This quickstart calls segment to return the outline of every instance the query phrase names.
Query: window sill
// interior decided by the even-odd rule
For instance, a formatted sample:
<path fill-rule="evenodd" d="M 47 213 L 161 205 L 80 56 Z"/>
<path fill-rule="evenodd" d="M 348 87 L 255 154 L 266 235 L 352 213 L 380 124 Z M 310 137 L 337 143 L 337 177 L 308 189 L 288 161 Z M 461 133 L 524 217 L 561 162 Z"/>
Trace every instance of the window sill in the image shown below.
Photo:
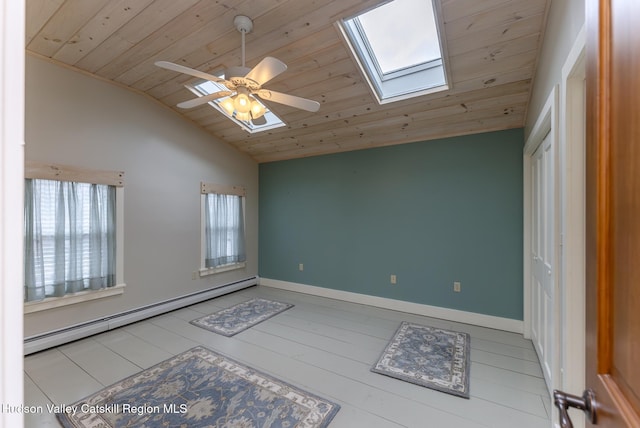
<path fill-rule="evenodd" d="M 126 285 L 125 283 L 99 290 L 95 290 L 83 291 L 59 297 L 50 297 L 40 301 L 26 302 L 24 304 L 24 314 L 28 314 L 69 305 L 85 302 L 89 301 L 123 294 Z"/>
<path fill-rule="evenodd" d="M 201 268 L 199 271 L 199 276 L 202 277 L 219 273 L 224 272 L 240 269 L 246 268 L 246 262 L 242 262 L 233 264 L 225 265 L 215 268 Z"/>

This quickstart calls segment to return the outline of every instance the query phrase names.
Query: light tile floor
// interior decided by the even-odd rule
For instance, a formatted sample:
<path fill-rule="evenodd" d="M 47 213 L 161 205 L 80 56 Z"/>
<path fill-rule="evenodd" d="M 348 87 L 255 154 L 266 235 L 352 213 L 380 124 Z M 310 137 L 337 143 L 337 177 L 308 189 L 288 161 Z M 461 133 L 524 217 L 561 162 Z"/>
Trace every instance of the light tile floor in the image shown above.
<path fill-rule="evenodd" d="M 25 404 L 43 406 L 44 413 L 25 415 L 25 427 L 59 427 L 54 415 L 47 412 L 46 404 L 70 404 L 108 385 L 197 345 L 203 345 L 338 403 L 342 406 L 330 428 L 435 427 L 469 428 L 490 427 L 547 428 L 552 426 L 549 416 L 550 401 L 536 354 L 530 341 L 517 334 L 259 286 L 250 288 L 98 335 L 25 357 Z M 369 371 L 402 320 L 471 333 L 471 398 L 467 400 L 376 374 Z M 264 297 L 292 303 L 295 307 L 231 338 L 224 337 L 189 324 L 191 320 L 252 298 Z"/>

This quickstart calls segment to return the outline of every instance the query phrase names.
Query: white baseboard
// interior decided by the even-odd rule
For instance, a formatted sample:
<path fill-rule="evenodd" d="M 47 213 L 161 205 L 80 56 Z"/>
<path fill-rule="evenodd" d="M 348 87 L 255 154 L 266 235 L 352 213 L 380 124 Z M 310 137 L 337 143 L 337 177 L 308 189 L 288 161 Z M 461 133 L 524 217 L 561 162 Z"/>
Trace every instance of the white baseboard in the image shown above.
<path fill-rule="evenodd" d="M 321 287 L 265 278 L 260 278 L 259 283 L 263 286 L 308 294 L 388 309 L 409 313 L 490 328 L 523 334 L 523 321 L 451 309 L 404 301 Z"/>
<path fill-rule="evenodd" d="M 113 329 L 135 322 L 188 306 L 258 284 L 258 277 L 253 277 L 186 295 L 154 304 L 141 307 L 106 317 L 74 325 L 60 330 L 56 330 L 25 338 L 24 343 L 24 355 L 26 355 L 86 337 Z"/>

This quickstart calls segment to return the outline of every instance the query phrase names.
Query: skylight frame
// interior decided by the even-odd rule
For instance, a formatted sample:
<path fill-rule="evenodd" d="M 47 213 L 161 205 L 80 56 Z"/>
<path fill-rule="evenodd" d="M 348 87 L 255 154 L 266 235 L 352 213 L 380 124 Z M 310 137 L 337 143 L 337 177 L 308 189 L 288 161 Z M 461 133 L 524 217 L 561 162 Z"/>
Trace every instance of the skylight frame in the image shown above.
<path fill-rule="evenodd" d="M 258 101 L 265 109 L 264 117 L 268 122 L 263 125 L 255 125 L 249 121 L 243 121 L 238 119 L 234 116 L 228 114 L 228 112 L 219 105 L 224 100 L 229 97 L 222 97 L 211 101 L 207 103 L 246 131 L 252 134 L 286 126 L 286 123 L 280 118 L 264 103 L 259 98 L 252 95 L 251 97 Z M 199 80 L 191 84 L 184 85 L 185 87 L 195 94 L 200 97 L 207 95 L 214 92 L 209 92 L 202 86 L 208 84 L 212 85 L 216 92 L 229 90 L 224 85 L 214 82 L 206 80 Z M 214 73 L 217 77 L 224 78 L 224 73 Z"/>
<path fill-rule="evenodd" d="M 358 33 L 357 37 L 362 49 L 366 49 L 366 54 L 383 82 L 389 80 L 442 65 L 442 58 L 435 59 L 430 61 L 418 63 L 386 72 L 382 71 L 382 67 L 380 65 L 376 54 L 367 36 L 366 31 L 359 18 L 359 16 L 353 17 L 353 28 L 348 29 L 352 32 L 354 28 Z"/>
<path fill-rule="evenodd" d="M 371 89 L 379 104 L 384 104 L 441 91 L 449 89 L 448 74 L 445 66 L 446 58 L 446 47 L 441 36 L 442 19 L 437 2 L 426 0 L 431 5 L 433 12 L 440 53 L 440 58 L 397 69 L 384 73 L 378 62 L 374 51 L 369 41 L 364 28 L 359 19 L 361 15 L 368 13 L 371 9 L 341 20 L 336 23 Z M 394 1 L 381 4 L 384 6 Z"/>

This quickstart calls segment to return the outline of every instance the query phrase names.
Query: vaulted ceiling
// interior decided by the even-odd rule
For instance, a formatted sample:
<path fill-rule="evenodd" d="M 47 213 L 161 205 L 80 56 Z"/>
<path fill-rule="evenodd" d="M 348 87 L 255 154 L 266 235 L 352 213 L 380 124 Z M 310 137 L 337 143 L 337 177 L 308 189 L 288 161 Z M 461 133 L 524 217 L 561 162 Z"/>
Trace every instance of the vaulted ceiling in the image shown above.
<path fill-rule="evenodd" d="M 549 0 L 438 0 L 442 15 L 450 90 L 392 103 L 378 104 L 335 24 L 339 20 L 376 6 L 380 0 L 27 0 L 26 48 L 29 53 L 72 67 L 154 98 L 222 140 L 245 152 L 259 162 L 265 162 L 519 127 L 523 127 L 544 28 Z M 253 19 L 254 29 L 246 37 L 246 65 L 253 68 L 264 56 L 274 56 L 288 65 L 288 70 L 268 83 L 269 89 L 320 101 L 321 107 L 316 114 L 273 103 L 265 102 L 286 123 L 286 127 L 250 134 L 208 105 L 189 110 L 179 109 L 175 104 L 195 97 L 183 86 L 198 79 L 157 67 L 153 63 L 161 59 L 207 72 L 214 72 L 241 64 L 240 36 L 233 24 L 235 15 L 246 15 Z"/>

